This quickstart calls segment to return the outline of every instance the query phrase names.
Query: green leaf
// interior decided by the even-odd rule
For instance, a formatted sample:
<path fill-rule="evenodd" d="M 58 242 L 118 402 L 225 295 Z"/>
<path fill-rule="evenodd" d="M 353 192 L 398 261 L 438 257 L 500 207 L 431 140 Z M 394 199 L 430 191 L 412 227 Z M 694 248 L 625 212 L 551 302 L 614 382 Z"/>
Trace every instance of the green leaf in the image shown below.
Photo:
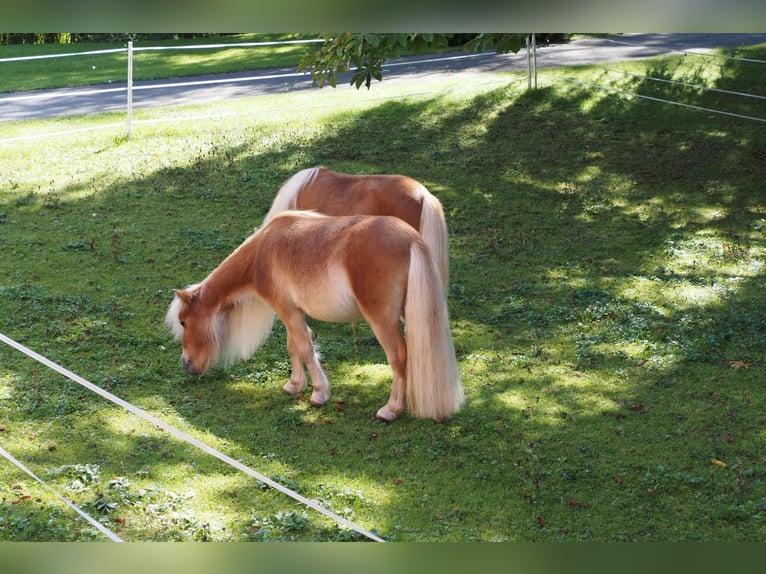
<path fill-rule="evenodd" d="M 368 44 L 374 48 L 377 48 L 380 44 L 381 39 L 379 35 L 375 34 L 364 34 L 363 37 Z"/>

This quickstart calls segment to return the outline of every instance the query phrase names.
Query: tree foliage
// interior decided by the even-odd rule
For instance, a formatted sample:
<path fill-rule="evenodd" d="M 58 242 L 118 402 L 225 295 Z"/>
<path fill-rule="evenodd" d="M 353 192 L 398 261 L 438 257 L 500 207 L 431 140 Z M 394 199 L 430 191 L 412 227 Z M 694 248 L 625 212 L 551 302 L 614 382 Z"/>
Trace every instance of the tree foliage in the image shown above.
<path fill-rule="evenodd" d="M 347 33 L 322 34 L 324 42 L 319 48 L 306 54 L 301 60 L 298 67 L 299 71 L 311 71 L 313 83 L 322 87 L 327 84 L 336 87 L 338 74 L 353 71 L 350 83 L 359 89 L 363 84 L 369 89 L 373 79 L 381 81 L 383 76 L 382 69 L 384 63 L 389 59 L 398 57 L 404 53 L 416 54 L 431 50 L 446 49 L 456 34 L 410 33 Z M 494 48 L 498 53 L 517 52 L 523 45 L 528 35 L 519 33 L 507 34 L 477 34 L 462 45 L 465 51 L 480 51 Z"/>

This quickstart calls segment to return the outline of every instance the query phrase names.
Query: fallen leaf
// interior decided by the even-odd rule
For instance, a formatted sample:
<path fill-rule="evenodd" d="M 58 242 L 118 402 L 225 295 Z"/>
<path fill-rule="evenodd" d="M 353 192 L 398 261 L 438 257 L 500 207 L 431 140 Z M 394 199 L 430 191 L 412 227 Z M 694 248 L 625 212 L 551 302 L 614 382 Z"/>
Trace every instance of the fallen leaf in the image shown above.
<path fill-rule="evenodd" d="M 581 508 L 585 506 L 585 504 L 571 500 L 569 497 L 566 497 L 565 500 L 568 505 L 573 508 Z"/>
<path fill-rule="evenodd" d="M 715 458 L 711 458 L 710 460 L 711 464 L 722 467 L 723 468 L 728 468 L 728 464 L 722 461 Z"/>
<path fill-rule="evenodd" d="M 741 360 L 731 360 L 727 363 L 733 368 L 736 369 L 743 369 L 747 370 L 750 369 L 751 365 L 750 363 L 747 363 Z"/>
<path fill-rule="evenodd" d="M 644 410 L 644 406 L 641 404 L 631 404 L 629 408 L 630 410 L 635 412 L 639 412 Z"/>
<path fill-rule="evenodd" d="M 623 483 L 623 478 L 619 476 L 615 476 L 615 481 L 618 485 L 622 485 Z"/>
<path fill-rule="evenodd" d="M 541 528 L 545 527 L 545 521 L 543 517 L 541 516 L 537 516 L 537 521 L 538 523 Z"/>

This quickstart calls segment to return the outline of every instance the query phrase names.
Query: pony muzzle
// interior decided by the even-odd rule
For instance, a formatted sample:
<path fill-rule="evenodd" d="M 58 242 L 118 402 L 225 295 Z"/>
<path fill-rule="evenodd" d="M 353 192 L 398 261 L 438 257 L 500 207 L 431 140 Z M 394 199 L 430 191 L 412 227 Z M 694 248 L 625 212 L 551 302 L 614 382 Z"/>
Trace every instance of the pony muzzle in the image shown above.
<path fill-rule="evenodd" d="M 183 366 L 188 373 L 194 375 L 200 375 L 204 374 L 205 370 L 199 369 L 194 363 L 192 359 L 182 356 L 181 361 Z"/>

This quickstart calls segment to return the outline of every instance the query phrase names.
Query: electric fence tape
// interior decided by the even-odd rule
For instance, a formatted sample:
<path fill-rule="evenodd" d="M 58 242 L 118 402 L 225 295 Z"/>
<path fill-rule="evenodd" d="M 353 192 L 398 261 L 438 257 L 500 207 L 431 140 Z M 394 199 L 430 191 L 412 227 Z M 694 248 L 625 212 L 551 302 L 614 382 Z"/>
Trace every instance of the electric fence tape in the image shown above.
<path fill-rule="evenodd" d="M 105 390 L 10 338 L 0 332 L 0 341 L 15 349 L 91 391 L 116 404 L 128 411 L 162 429 L 179 439 L 192 445 L 210 455 L 290 497 L 308 507 L 330 518 L 339 524 L 353 530 L 371 540 L 381 542 L 385 540 L 327 509 L 313 500 L 309 499 L 265 476 L 238 461 L 154 416 Z"/>
<path fill-rule="evenodd" d="M 0 454 L 17 467 L 54 494 L 63 502 L 75 511 L 89 523 L 96 528 L 111 540 L 115 542 L 125 542 L 121 538 L 95 519 L 86 513 L 73 503 L 64 497 L 55 492 L 53 488 L 48 485 L 36 475 L 27 467 L 0 446 Z"/>

